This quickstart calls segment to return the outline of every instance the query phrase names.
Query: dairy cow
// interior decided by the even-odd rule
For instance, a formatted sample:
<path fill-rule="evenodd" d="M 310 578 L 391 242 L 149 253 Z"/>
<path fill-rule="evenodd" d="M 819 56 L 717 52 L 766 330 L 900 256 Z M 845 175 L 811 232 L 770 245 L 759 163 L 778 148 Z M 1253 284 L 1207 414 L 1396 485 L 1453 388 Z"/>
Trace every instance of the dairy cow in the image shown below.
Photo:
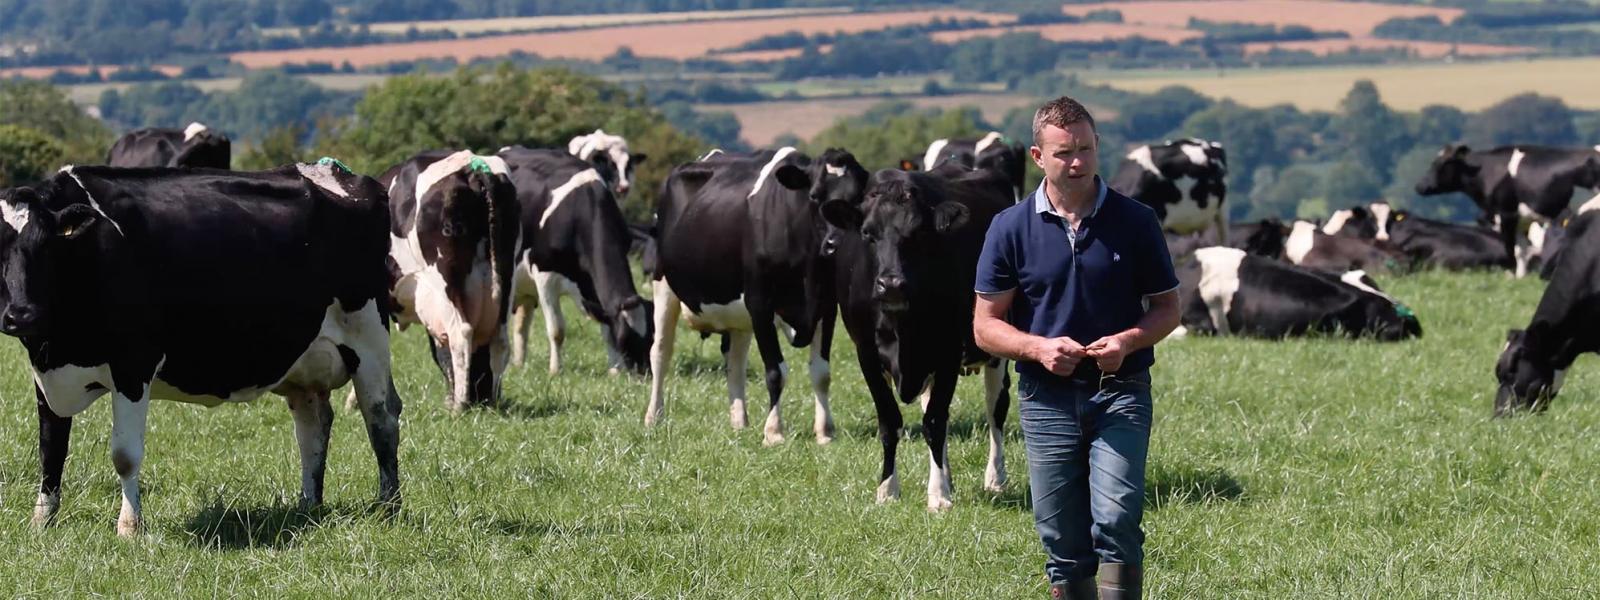
<path fill-rule="evenodd" d="M 626 139 L 620 136 L 609 134 L 597 128 L 593 133 L 576 136 L 569 141 L 568 152 L 591 165 L 614 194 L 616 199 L 625 198 L 632 188 L 634 168 L 645 161 L 648 155 L 644 153 L 631 153 Z"/>
<path fill-rule="evenodd" d="M 231 160 L 231 142 L 227 136 L 196 121 L 183 129 L 149 128 L 132 131 L 125 134 L 115 142 L 108 152 L 107 165 L 119 167 L 205 167 L 221 169 L 229 169 Z"/>
<path fill-rule="evenodd" d="M 1194 263 L 1179 265 L 1183 334 L 1235 335 L 1273 339 L 1319 333 L 1372 338 L 1386 342 L 1421 336 L 1421 324 L 1411 310 L 1383 292 L 1362 270 L 1337 274 L 1316 269 L 1302 268 L 1265 258 L 1249 255 L 1241 250 L 1222 246 L 1196 250 Z"/>
<path fill-rule="evenodd" d="M 1600 351 L 1600 291 L 1594 276 L 1600 264 L 1600 212 L 1590 211 L 1575 217 L 1567 229 L 1567 244 L 1555 262 L 1550 280 L 1528 325 L 1524 329 L 1508 331 L 1505 346 L 1496 364 L 1495 372 L 1499 385 L 1494 402 L 1494 416 L 1499 417 L 1525 410 L 1543 410 L 1560 391 L 1566 371 L 1581 354 Z"/>
<path fill-rule="evenodd" d="M 1226 195 L 1227 159 L 1221 144 L 1200 139 L 1188 138 L 1157 145 L 1145 145 L 1135 148 L 1126 155 L 1108 185 L 1154 209 L 1164 229 L 1180 234 L 1212 230 L 1223 245 L 1229 242 L 1226 211 L 1223 205 Z M 1182 185 L 1189 185 L 1186 195 Z"/>
<path fill-rule="evenodd" d="M 921 170 L 932 171 L 944 162 L 952 162 L 968 169 L 978 169 L 997 172 L 1005 176 L 1013 189 L 1014 201 L 1018 201 L 1028 193 L 1024 188 L 1026 169 L 1029 160 L 1026 146 L 1020 143 L 1008 142 L 1003 134 L 992 130 L 979 139 L 955 139 L 943 138 L 930 143 L 921 160 Z M 915 166 L 915 163 L 903 162 L 903 167 Z"/>

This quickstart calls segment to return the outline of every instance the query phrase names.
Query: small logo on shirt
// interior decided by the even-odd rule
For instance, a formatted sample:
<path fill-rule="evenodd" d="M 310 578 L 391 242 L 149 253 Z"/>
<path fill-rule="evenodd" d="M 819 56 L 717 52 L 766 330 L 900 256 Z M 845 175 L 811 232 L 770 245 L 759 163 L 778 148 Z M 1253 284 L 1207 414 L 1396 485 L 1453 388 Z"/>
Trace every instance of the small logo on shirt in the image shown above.
<path fill-rule="evenodd" d="M 1120 260 L 1120 254 L 1114 252 L 1113 255 L 1113 262 L 1119 262 Z"/>

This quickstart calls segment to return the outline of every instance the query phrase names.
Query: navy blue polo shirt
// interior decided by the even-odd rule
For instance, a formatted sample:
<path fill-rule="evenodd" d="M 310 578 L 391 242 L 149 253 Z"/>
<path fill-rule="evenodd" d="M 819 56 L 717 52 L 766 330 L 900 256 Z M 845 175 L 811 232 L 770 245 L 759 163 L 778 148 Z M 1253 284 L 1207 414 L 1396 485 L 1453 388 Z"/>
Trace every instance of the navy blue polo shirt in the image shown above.
<path fill-rule="evenodd" d="M 1043 183 L 1028 199 L 1002 211 L 991 221 L 977 268 L 976 293 L 991 294 L 1017 290 L 1007 320 L 1020 331 L 1044 337 L 1066 336 L 1084 345 L 1134 327 L 1146 312 L 1144 298 L 1177 289 L 1177 280 L 1158 218 L 1152 209 L 1111 189 L 1096 175 L 1100 190 L 1093 210 L 1074 233 L 1067 221 L 1056 213 L 1045 193 Z M 1145 348 L 1127 355 L 1119 372 L 1132 373 L 1149 368 L 1154 362 L 1154 348 Z M 1040 363 L 1020 361 L 1015 369 L 1023 377 L 1054 377 Z M 1093 380 L 1101 374 L 1092 358 L 1080 362 L 1071 379 Z"/>

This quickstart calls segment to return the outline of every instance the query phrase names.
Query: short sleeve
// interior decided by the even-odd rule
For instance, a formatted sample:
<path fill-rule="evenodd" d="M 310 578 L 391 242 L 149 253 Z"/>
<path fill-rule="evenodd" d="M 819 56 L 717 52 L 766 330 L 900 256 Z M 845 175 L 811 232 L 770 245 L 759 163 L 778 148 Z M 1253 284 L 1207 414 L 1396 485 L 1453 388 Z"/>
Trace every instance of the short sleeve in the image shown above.
<path fill-rule="evenodd" d="M 975 284 L 975 292 L 982 294 L 993 294 L 1006 292 L 1018 288 L 1018 277 L 1014 253 L 1014 246 L 1011 242 L 1011 236 L 1002 219 L 1004 215 L 992 222 L 986 233 L 985 239 L 978 263 Z"/>
<path fill-rule="evenodd" d="M 1159 222 L 1152 214 L 1143 219 L 1146 243 L 1140 244 L 1145 250 L 1141 267 L 1140 292 L 1142 296 L 1152 296 L 1175 290 L 1179 287 L 1173 263 Z"/>

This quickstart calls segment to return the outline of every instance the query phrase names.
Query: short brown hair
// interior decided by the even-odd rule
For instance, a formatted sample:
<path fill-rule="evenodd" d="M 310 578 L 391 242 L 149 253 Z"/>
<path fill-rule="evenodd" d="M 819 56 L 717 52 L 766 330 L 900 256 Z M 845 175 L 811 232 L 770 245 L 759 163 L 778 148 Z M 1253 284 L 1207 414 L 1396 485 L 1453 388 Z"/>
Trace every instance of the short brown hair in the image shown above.
<path fill-rule="evenodd" d="M 1051 125 L 1065 129 L 1068 125 L 1079 122 L 1088 122 L 1092 130 L 1096 128 L 1093 117 L 1081 103 L 1068 96 L 1062 96 L 1046 103 L 1037 110 L 1033 119 L 1032 130 L 1035 144 L 1037 144 L 1040 135 L 1045 126 Z"/>

